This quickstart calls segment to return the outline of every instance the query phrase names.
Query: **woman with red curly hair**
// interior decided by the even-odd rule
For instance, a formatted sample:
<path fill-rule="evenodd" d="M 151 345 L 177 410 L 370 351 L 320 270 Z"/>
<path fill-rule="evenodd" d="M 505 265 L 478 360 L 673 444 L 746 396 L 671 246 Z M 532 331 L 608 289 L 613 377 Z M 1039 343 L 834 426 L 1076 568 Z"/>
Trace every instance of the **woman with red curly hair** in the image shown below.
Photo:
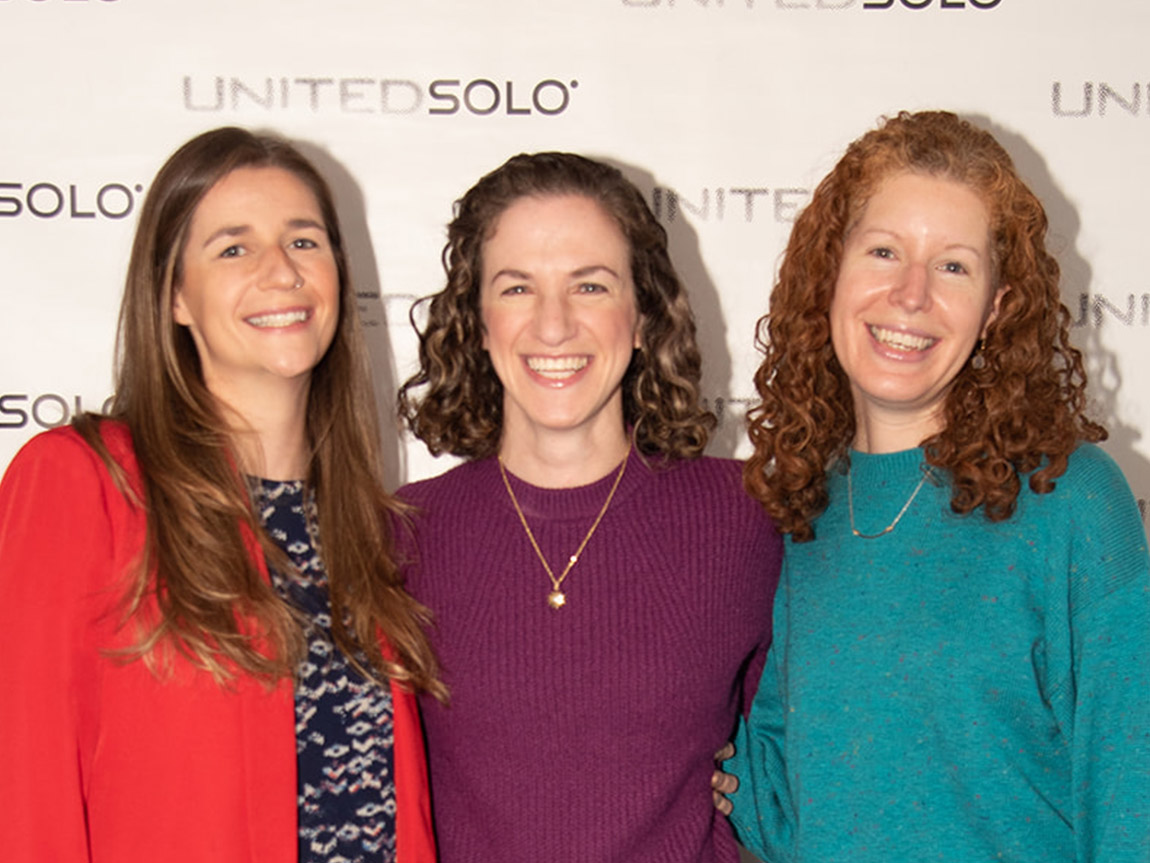
<path fill-rule="evenodd" d="M 1145 861 L 1150 837 L 1150 582 L 1144 532 L 1131 492 L 1116 465 L 1095 444 L 1107 433 L 1084 414 L 1085 378 L 1081 356 L 1068 342 L 1069 314 L 1058 298 L 1059 266 L 1045 248 L 1046 214 L 993 136 L 948 112 L 899 113 L 851 145 L 796 222 L 761 331 L 765 357 L 755 379 L 762 401 L 750 414 L 755 453 L 746 466 L 746 484 L 789 537 L 774 614 L 776 638 L 749 718 L 736 737 L 732 819 L 742 840 L 767 861 L 912 860 Z"/>
<path fill-rule="evenodd" d="M 714 754 L 735 728 L 746 670 L 769 640 L 769 598 L 777 579 L 782 538 L 742 487 L 738 462 L 701 457 L 714 418 L 699 404 L 700 357 L 687 295 L 670 262 L 666 234 L 633 184 L 612 166 L 567 152 L 516 155 L 466 192 L 448 229 L 446 286 L 430 300 L 420 340 L 421 369 L 401 390 L 402 413 L 433 453 L 448 452 L 468 460 L 447 473 L 399 491 L 413 505 L 416 555 L 407 570 L 410 589 L 437 616 L 433 639 L 451 691 L 450 706 L 424 701 L 437 834 L 442 863 L 501 863 L 524 860 L 737 863 L 738 851 L 728 826 L 715 816 L 706 791 Z M 618 779 L 636 772 L 645 778 L 637 793 Z"/>

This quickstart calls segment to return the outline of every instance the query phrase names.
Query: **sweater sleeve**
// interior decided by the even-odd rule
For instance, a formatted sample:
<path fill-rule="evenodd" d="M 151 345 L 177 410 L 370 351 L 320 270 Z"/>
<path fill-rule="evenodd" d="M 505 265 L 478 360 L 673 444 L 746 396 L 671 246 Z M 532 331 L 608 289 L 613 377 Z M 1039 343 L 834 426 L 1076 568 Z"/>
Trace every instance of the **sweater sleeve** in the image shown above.
<path fill-rule="evenodd" d="M 4 860 L 8 863 L 88 861 L 84 787 L 86 760 L 82 739 L 84 700 L 78 694 L 82 686 L 91 686 L 92 669 L 84 666 L 83 647 L 90 638 L 90 600 L 97 584 L 110 584 L 114 539 L 106 501 L 106 478 L 95 454 L 70 432 L 52 432 L 35 438 L 17 454 L 0 485 L 0 637 L 0 809 L 9 828 L 4 831 Z"/>
<path fill-rule="evenodd" d="M 1126 481 L 1115 464 L 1102 451 L 1092 448 L 1080 456 L 1081 482 L 1071 492 L 1069 591 L 1072 669 L 1065 691 L 1057 693 L 1055 706 L 1070 733 L 1073 782 L 1073 813 L 1078 862 L 1083 863 L 1122 863 L 1146 860 L 1150 842 L 1150 562 L 1139 512 Z"/>
<path fill-rule="evenodd" d="M 774 598 L 773 636 L 749 715 L 740 718 L 734 741 L 736 755 L 725 763 L 724 769 L 739 778 L 738 790 L 730 797 L 733 807 L 730 819 L 740 843 L 768 863 L 789 863 L 794 855 L 791 846 L 795 830 L 796 814 L 792 805 L 785 758 L 785 658 L 782 654 L 786 644 L 787 596 L 784 557 L 784 574 Z"/>

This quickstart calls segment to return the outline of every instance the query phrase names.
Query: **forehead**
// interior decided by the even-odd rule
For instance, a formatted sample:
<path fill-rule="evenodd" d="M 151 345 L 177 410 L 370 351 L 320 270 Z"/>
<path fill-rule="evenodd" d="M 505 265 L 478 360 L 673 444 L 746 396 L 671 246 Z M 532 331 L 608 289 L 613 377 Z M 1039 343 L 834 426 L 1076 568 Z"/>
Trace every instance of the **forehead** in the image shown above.
<path fill-rule="evenodd" d="M 602 203 L 590 196 L 578 193 L 557 193 L 553 194 L 520 196 L 509 203 L 492 222 L 483 243 L 485 249 L 495 242 L 501 244 L 527 240 L 539 236 L 546 230 L 553 236 L 575 241 L 589 236 L 609 240 L 629 250 L 629 242 L 617 219 Z"/>
<path fill-rule="evenodd" d="M 887 222 L 905 223 L 913 221 L 941 230 L 964 233 L 989 242 L 990 210 L 985 195 L 971 184 L 945 175 L 909 170 L 890 172 L 880 179 L 865 197 L 857 203 L 846 231 L 847 235 L 864 223 Z"/>
<path fill-rule="evenodd" d="M 271 166 L 245 166 L 233 170 L 221 177 L 203 196 L 192 214 L 191 224 L 193 231 L 197 224 L 216 219 L 244 221 L 245 217 L 274 217 L 280 214 L 286 219 L 308 216 L 314 218 L 322 216 L 320 204 L 312 187 L 294 173 L 284 168 Z"/>

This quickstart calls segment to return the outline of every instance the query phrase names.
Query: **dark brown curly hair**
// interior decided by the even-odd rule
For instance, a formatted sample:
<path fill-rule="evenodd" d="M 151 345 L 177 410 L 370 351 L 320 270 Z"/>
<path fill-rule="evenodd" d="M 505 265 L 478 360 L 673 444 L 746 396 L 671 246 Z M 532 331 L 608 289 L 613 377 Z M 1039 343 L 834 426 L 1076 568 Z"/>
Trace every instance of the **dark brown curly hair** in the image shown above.
<path fill-rule="evenodd" d="M 826 470 L 845 458 L 856 431 L 851 387 L 832 347 L 829 313 L 846 237 L 880 183 L 893 174 L 911 171 L 961 182 L 977 193 L 989 209 L 993 288 L 1006 287 L 997 315 L 987 331 L 981 369 L 967 363 L 949 387 L 942 410 L 943 429 L 922 442 L 927 463 L 946 471 L 952 484 L 951 507 L 957 513 L 966 514 L 981 506 L 991 521 L 1007 520 L 1014 512 L 1022 474 L 1031 473 L 1029 484 L 1034 493 L 1049 493 L 1078 442 L 1104 440 L 1107 431 L 1085 415 L 1085 373 L 1081 355 L 1069 342 L 1070 313 L 1060 300 L 1058 264 L 1045 247 L 1047 220 L 1042 204 L 1018 176 L 1009 155 L 991 134 L 946 111 L 902 112 L 856 140 L 817 189 L 794 225 L 770 302 L 770 312 L 759 320 L 756 341 L 765 356 L 754 377 L 761 401 L 747 413 L 754 453 L 744 468 L 747 489 L 795 542 L 813 539 L 812 521 L 827 506 Z"/>
<path fill-rule="evenodd" d="M 442 259 L 448 282 L 441 292 L 418 301 L 410 316 L 419 336 L 420 370 L 403 384 L 398 395 L 398 413 L 435 456 L 445 452 L 469 458 L 483 458 L 498 452 L 503 420 L 503 387 L 482 344 L 484 331 L 479 304 L 483 249 L 503 212 L 520 198 L 581 195 L 598 203 L 615 221 L 629 245 L 637 308 L 640 314 L 640 348 L 634 352 L 622 383 L 624 419 L 640 452 L 690 459 L 701 455 L 716 419 L 699 404 L 701 365 L 694 320 L 685 291 L 670 261 L 666 232 L 653 215 L 639 190 L 615 167 L 571 153 L 545 152 L 517 155 L 478 181 L 457 204 Z M 425 303 L 429 317 L 421 332 L 414 318 Z"/>

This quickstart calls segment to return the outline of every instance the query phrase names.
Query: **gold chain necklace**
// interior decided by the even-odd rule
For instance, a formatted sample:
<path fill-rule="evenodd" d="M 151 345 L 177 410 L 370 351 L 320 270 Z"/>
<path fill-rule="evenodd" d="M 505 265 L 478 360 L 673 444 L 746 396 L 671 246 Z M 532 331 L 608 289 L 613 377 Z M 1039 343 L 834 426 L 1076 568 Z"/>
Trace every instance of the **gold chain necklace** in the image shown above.
<path fill-rule="evenodd" d="M 548 597 L 548 603 L 552 609 L 558 610 L 566 604 L 566 597 L 560 586 L 567 577 L 602 520 L 619 486 L 629 458 L 629 451 L 621 465 L 606 500 L 590 528 L 575 552 L 570 557 L 562 573 L 557 577 L 543 554 L 528 524 L 523 512 L 510 484 L 501 456 L 498 461 L 503 482 L 527 536 L 538 558 L 542 564 L 551 582 L 553 588 Z"/>
<path fill-rule="evenodd" d="M 870 534 L 865 534 L 856 529 L 853 508 L 853 488 L 851 476 L 853 468 L 848 467 L 848 507 L 851 531 L 854 536 L 865 539 L 876 539 L 892 531 L 912 504 L 931 473 L 929 468 L 923 469 L 923 477 L 916 486 L 908 499 L 890 524 L 878 533 Z"/>

